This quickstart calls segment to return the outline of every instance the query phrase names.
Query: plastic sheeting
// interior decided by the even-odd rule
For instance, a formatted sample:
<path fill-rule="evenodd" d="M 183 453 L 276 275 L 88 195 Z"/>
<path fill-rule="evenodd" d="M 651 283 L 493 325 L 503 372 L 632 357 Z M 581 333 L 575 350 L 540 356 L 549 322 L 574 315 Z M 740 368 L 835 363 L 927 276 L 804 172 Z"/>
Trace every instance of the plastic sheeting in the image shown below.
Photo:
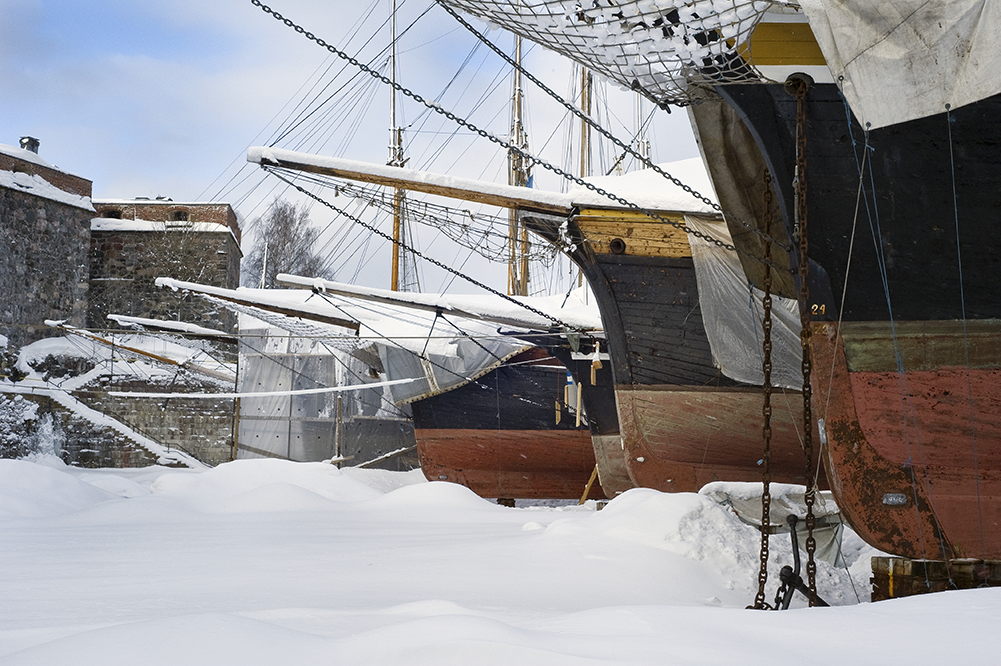
<path fill-rule="evenodd" d="M 419 354 L 391 342 L 377 345 L 389 381 L 417 377 L 418 381 L 390 386 L 389 388 L 397 405 L 407 403 L 454 389 L 478 378 L 499 366 L 506 360 L 531 347 L 517 339 L 486 338 L 475 339 L 455 338 L 454 343 L 454 354 L 445 355 L 430 353 Z"/>
<path fill-rule="evenodd" d="M 816 491 L 813 510 L 816 524 L 813 534 L 816 541 L 816 558 L 839 567 L 846 566 L 840 550 L 844 528 L 839 510 L 830 491 Z M 730 507 L 743 522 L 759 528 L 762 524 L 762 483 L 712 482 L 700 489 L 699 493 L 722 505 Z M 772 483 L 770 488 L 769 522 L 774 534 L 787 534 L 791 531 L 787 521 L 788 515 L 795 515 L 799 520 L 796 527 L 797 538 L 800 549 L 805 552 L 808 531 L 805 524 L 806 509 L 805 486 Z"/>
<path fill-rule="evenodd" d="M 324 393 L 305 395 L 276 395 L 241 398 L 237 445 L 239 457 L 277 457 L 300 461 L 315 461 L 334 458 L 346 452 L 352 424 L 360 419 L 406 421 L 407 416 L 394 406 L 386 386 L 340 393 Z M 378 373 L 379 356 L 359 350 L 352 355 L 329 345 L 327 338 L 302 338 L 283 330 L 269 327 L 242 315 L 238 391 L 245 392 L 312 389 L 320 387 L 372 383 L 385 380 Z M 397 448 L 413 444 L 412 432 L 402 432 Z"/>
<path fill-rule="evenodd" d="M 1001 2 L 994 0 L 799 0 L 836 81 L 843 77 L 843 91 L 858 120 L 875 128 L 944 112 L 947 104 L 956 108 L 1001 92 Z"/>
<path fill-rule="evenodd" d="M 736 253 L 688 233 L 696 273 L 700 305 L 714 361 L 726 377 L 749 384 L 760 385 L 764 382 L 762 342 L 763 291 L 748 284 Z M 772 295 L 772 362 L 771 385 L 799 389 L 803 385 L 801 364 L 800 321 L 797 301 Z M 685 221 L 689 227 L 728 244 L 732 243 L 725 221 L 686 214 Z"/>

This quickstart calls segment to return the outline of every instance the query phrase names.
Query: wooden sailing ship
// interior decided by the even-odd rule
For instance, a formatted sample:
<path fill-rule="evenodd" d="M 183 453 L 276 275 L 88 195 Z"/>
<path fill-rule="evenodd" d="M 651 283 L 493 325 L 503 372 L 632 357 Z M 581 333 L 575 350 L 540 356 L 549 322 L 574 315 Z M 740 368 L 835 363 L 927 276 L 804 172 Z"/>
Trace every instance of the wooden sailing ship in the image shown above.
<path fill-rule="evenodd" d="M 607 424 L 608 436 L 595 445 L 596 454 L 607 459 L 609 469 L 624 466 L 633 485 L 676 491 L 693 491 L 714 480 L 757 480 L 760 476 L 759 431 L 754 430 L 760 413 L 760 387 L 722 375 L 715 362 L 699 301 L 699 286 L 688 238 L 669 223 L 686 223 L 685 211 L 657 210 L 658 219 L 627 210 L 604 207 L 579 193 L 562 194 L 493 184 L 269 148 L 251 148 L 248 159 L 266 166 L 307 171 L 518 209 L 521 221 L 541 236 L 565 249 L 581 268 L 596 297 L 610 356 L 617 416 L 615 425 Z M 784 409 L 774 421 L 773 478 L 790 483 L 807 482 L 795 410 Z M 612 445 L 615 433 L 620 437 L 620 453 Z M 712 215 L 701 213 L 712 224 Z"/>
<path fill-rule="evenodd" d="M 1001 15 L 991 2 L 852 0 L 791 3 L 692 0 L 684 3 L 587 2 L 572 11 L 544 0 L 513 3 L 506 0 L 445 0 L 447 4 L 493 21 L 591 66 L 659 103 L 687 105 L 748 281 L 762 284 L 765 245 L 773 245 L 777 293 L 799 299 L 802 310 L 814 318 L 807 328 L 815 424 L 832 488 L 846 518 L 871 545 L 911 558 L 1001 557 L 1001 441 L 997 427 L 1000 300 L 995 286 L 1001 227 L 997 223 L 1001 157 L 1001 59 L 995 45 L 1001 34 Z"/>

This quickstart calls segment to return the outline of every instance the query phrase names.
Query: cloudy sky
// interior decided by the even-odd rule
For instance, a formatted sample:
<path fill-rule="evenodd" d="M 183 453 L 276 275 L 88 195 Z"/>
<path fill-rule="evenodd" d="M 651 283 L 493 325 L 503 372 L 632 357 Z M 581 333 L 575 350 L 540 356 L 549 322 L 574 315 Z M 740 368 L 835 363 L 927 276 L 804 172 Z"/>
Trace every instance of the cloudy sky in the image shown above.
<path fill-rule="evenodd" d="M 94 198 L 170 197 L 176 201 L 226 200 L 248 221 L 262 214 L 275 196 L 290 196 L 274 178 L 244 164 L 247 146 L 267 145 L 384 163 L 388 155 L 389 90 L 265 14 L 248 0 L 161 0 L 154 3 L 129 0 L 0 0 L 0 143 L 14 145 L 26 134 L 41 140 L 40 155 L 57 166 L 93 181 Z M 431 0 L 398 0 L 399 79 L 402 84 L 499 136 L 509 133 L 510 70 Z M 453 123 L 404 98 L 399 105 L 399 125 L 406 127 L 408 166 L 502 182 L 506 181 L 503 150 L 482 139 L 457 130 Z M 376 69 L 387 72 L 390 0 L 271 0 L 272 8 Z M 526 83 L 528 129 L 532 148 L 556 164 L 575 165 L 575 133 L 559 107 Z M 656 112 L 649 136 L 654 159 L 661 162 L 697 156 L 685 114 Z M 545 49 L 527 47 L 526 66 L 563 96 L 572 97 L 577 89 L 570 65 Z M 637 112 L 634 98 L 609 87 L 602 113 L 605 125 L 625 141 L 635 129 L 637 116 L 652 113 L 649 104 Z M 596 169 L 610 166 L 613 151 L 599 148 L 594 158 Z M 538 186 L 558 190 L 563 184 L 556 177 L 539 173 Z M 496 29 L 490 38 L 510 52 L 514 38 Z M 442 262 L 462 261 L 460 251 L 442 252 Z M 314 223 L 329 225 L 331 216 L 315 210 Z M 357 267 L 338 278 L 366 280 Z M 368 249 L 373 258 L 382 250 Z"/>

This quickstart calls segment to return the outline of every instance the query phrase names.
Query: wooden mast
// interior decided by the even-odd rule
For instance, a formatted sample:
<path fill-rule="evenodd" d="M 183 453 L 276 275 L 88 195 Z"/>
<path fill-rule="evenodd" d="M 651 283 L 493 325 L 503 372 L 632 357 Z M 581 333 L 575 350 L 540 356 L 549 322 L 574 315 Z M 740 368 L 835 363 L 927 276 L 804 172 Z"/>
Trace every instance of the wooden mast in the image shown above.
<path fill-rule="evenodd" d="M 390 76 L 392 82 L 390 103 L 391 109 L 391 134 L 390 157 L 387 165 L 402 167 L 406 161 L 403 157 L 403 147 L 402 128 L 397 125 L 396 110 L 396 12 L 397 8 L 396 0 L 392 0 L 390 21 L 391 30 Z M 400 249 L 403 238 L 402 212 L 405 195 L 405 190 L 395 187 L 393 205 L 393 225 L 392 236 L 394 241 L 392 249 L 391 289 L 398 292 L 401 286 L 400 275 L 401 256 Z"/>
<path fill-rule="evenodd" d="M 529 246 L 527 231 L 518 221 L 517 211 L 512 209 L 509 214 L 508 295 L 529 296 L 528 285 L 530 279 L 528 262 Z M 515 67 L 513 75 L 512 120 L 510 138 L 512 144 L 522 150 L 527 150 L 528 142 L 522 119 L 522 107 L 523 93 L 521 85 L 521 67 L 522 41 L 520 36 L 515 36 Z M 512 150 L 508 152 L 508 185 L 522 187 L 528 185 L 530 168 L 523 157 Z"/>
<path fill-rule="evenodd" d="M 584 179 L 591 176 L 592 161 L 591 144 L 591 127 L 585 120 L 581 119 L 580 154 L 580 178 Z M 581 70 L 581 111 L 589 118 L 591 114 L 592 84 L 593 78 L 590 71 L 582 65 Z M 583 283 L 583 273 L 578 266 L 577 286 L 581 287 Z"/>

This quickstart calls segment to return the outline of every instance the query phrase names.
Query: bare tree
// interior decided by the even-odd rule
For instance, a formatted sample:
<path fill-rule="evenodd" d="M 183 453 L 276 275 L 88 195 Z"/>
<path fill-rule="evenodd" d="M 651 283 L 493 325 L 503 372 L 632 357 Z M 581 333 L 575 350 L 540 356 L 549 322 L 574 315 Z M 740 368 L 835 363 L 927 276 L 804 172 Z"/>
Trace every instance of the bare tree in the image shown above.
<path fill-rule="evenodd" d="M 319 232 L 311 223 L 308 210 L 282 199 L 276 199 L 265 216 L 254 220 L 249 227 L 257 234 L 254 245 L 244 262 L 244 282 L 245 286 L 272 288 L 276 287 L 275 278 L 280 272 L 313 277 L 332 278 L 324 260 L 313 251 Z"/>

